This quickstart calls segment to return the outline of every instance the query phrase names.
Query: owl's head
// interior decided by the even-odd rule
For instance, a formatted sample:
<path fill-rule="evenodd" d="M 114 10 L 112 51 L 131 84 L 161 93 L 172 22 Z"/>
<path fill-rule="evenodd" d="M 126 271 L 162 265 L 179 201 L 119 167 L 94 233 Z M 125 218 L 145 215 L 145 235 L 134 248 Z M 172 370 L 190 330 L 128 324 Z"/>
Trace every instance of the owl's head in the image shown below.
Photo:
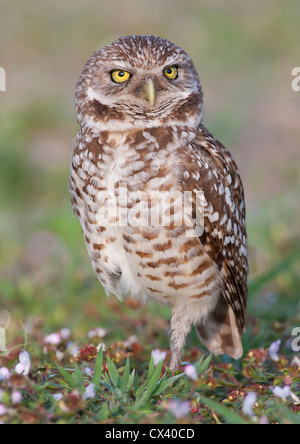
<path fill-rule="evenodd" d="M 202 117 L 202 91 L 199 79 L 192 60 L 183 49 L 165 39 L 152 36 L 130 36 L 121 38 L 113 43 L 94 53 L 84 68 L 76 88 L 76 107 L 80 125 L 91 129 L 95 134 L 99 131 L 110 130 L 122 131 L 134 128 L 141 128 L 177 124 L 198 125 Z"/>

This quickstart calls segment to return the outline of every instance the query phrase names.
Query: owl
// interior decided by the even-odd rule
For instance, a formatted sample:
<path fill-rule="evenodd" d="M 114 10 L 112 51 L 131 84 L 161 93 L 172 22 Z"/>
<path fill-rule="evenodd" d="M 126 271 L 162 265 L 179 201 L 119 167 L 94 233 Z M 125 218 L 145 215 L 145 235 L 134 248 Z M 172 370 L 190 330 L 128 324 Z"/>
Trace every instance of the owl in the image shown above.
<path fill-rule="evenodd" d="M 80 128 L 74 144 L 69 185 L 73 208 L 79 219 L 93 268 L 107 295 L 114 294 L 121 300 L 128 295 L 143 302 L 154 301 L 171 306 L 172 312 L 170 327 L 171 370 L 176 371 L 181 361 L 182 351 L 191 328 L 195 326 L 200 339 L 207 349 L 215 355 L 226 354 L 238 360 L 243 354 L 241 338 L 245 328 L 248 266 L 244 192 L 237 166 L 230 153 L 202 124 L 203 94 L 198 75 L 191 59 L 183 49 L 167 40 L 152 36 L 128 36 L 120 39 L 94 53 L 85 66 L 77 84 L 75 102 Z"/>

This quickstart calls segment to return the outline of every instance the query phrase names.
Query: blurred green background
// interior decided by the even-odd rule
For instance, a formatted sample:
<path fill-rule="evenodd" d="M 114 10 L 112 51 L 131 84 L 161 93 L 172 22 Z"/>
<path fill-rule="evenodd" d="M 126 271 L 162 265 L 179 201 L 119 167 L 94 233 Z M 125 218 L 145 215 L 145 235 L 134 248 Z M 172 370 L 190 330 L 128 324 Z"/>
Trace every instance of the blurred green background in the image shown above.
<path fill-rule="evenodd" d="M 250 325 L 258 331 L 265 325 L 270 338 L 287 325 L 300 325 L 299 309 L 300 277 L 299 251 L 300 245 L 299 215 L 300 165 L 300 94 L 291 90 L 292 69 L 300 64 L 300 2 L 289 0 L 216 1 L 202 0 L 132 0 L 121 2 L 98 0 L 78 1 L 0 0 L 0 64 L 7 72 L 7 91 L 0 94 L 0 308 L 10 311 L 13 320 L 39 322 L 45 332 L 68 326 L 79 334 L 98 325 L 109 326 L 120 339 L 125 335 L 115 303 L 106 299 L 92 271 L 78 222 L 72 212 L 67 186 L 72 145 L 77 129 L 73 98 L 76 82 L 85 63 L 93 52 L 121 36 L 132 34 L 152 34 L 167 38 L 184 48 L 192 57 L 198 70 L 205 94 L 204 125 L 229 148 L 238 163 L 246 191 L 251 273 L 250 300 L 248 314 Z M 125 310 L 132 319 L 145 312 L 125 306 Z M 168 310 L 161 309 L 162 318 L 168 318 Z M 146 310 L 156 314 L 158 308 L 154 306 Z"/>

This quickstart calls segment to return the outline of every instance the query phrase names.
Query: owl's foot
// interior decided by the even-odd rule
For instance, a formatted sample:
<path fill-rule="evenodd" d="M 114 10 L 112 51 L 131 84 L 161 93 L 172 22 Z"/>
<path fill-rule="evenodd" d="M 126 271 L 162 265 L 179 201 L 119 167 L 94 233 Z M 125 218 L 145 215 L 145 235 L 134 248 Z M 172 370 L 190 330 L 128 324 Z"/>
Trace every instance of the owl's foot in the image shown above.
<path fill-rule="evenodd" d="M 170 369 L 174 374 L 177 370 L 178 372 L 180 362 L 181 360 L 181 352 L 176 352 L 172 351 L 171 359 L 170 364 Z"/>
<path fill-rule="evenodd" d="M 182 350 L 185 344 L 187 335 L 190 331 L 191 327 L 191 323 L 189 321 L 188 317 L 183 315 L 182 308 L 178 309 L 180 307 L 173 307 L 173 315 L 171 321 L 171 354 L 170 369 L 174 372 L 178 370 L 181 360 Z"/>

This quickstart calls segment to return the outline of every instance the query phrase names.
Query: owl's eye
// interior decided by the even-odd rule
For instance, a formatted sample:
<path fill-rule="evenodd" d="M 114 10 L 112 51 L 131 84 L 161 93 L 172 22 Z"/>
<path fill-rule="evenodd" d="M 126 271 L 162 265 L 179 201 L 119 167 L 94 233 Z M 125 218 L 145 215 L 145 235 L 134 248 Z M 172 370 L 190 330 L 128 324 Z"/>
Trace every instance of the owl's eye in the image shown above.
<path fill-rule="evenodd" d="M 164 69 L 164 74 L 169 80 L 173 80 L 177 78 L 178 76 L 178 68 L 176 66 L 172 66 Z"/>
<path fill-rule="evenodd" d="M 128 81 L 131 76 L 132 75 L 128 72 L 123 70 L 115 70 L 111 72 L 111 76 L 112 80 L 116 83 L 123 83 L 127 81 Z"/>

